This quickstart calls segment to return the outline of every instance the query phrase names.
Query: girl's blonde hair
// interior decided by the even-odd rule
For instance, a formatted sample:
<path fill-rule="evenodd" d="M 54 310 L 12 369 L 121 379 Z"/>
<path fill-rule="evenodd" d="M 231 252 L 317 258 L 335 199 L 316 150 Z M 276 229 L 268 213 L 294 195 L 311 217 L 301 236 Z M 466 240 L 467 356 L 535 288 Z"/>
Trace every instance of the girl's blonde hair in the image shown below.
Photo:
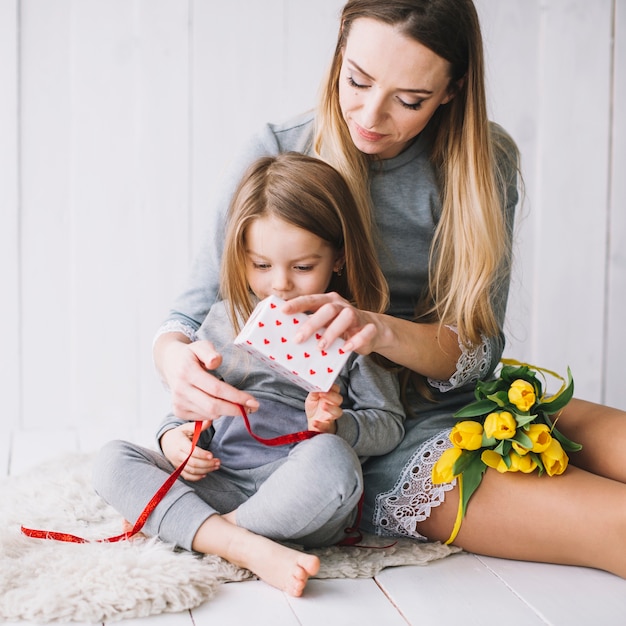
<path fill-rule="evenodd" d="M 494 336 L 500 331 L 491 298 L 499 282 L 509 271 L 510 249 L 503 205 L 506 200 L 507 171 L 500 170 L 513 150 L 513 170 L 517 169 L 517 153 L 512 141 L 508 140 L 506 154 L 503 147 L 508 137 L 487 119 L 482 41 L 477 13 L 471 0 L 349 0 L 342 11 L 341 26 L 334 55 L 319 105 L 315 143 L 316 152 L 340 171 L 349 185 L 368 228 L 373 231 L 371 203 L 369 192 L 369 157 L 358 151 L 351 139 L 339 105 L 339 83 L 343 52 L 352 25 L 358 18 L 371 18 L 392 26 L 405 36 L 422 44 L 449 62 L 451 101 L 439 107 L 425 129 L 434 139 L 430 158 L 439 181 L 442 212 L 432 243 L 428 292 L 415 314 L 421 320 L 434 320 L 457 327 L 461 341 L 468 346 L 480 344 L 483 335 Z"/>
<path fill-rule="evenodd" d="M 330 165 L 316 158 L 293 152 L 289 152 L 274 156 L 262 157 L 250 166 L 233 197 L 228 214 L 221 271 L 221 294 L 228 302 L 230 316 L 237 333 L 253 309 L 256 302 L 246 279 L 246 231 L 252 221 L 261 217 L 272 216 L 312 233 L 328 243 L 335 252 L 344 252 L 345 268 L 343 272 L 333 273 L 329 288 L 352 302 L 359 308 L 383 313 L 388 305 L 388 287 L 378 263 L 370 229 L 364 224 L 348 186 L 340 174 Z"/>

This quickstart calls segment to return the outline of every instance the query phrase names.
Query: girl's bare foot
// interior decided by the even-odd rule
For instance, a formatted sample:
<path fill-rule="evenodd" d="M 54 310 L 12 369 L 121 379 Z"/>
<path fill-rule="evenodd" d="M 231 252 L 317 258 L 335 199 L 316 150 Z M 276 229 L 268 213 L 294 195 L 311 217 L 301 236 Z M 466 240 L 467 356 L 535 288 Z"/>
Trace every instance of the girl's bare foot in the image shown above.
<path fill-rule="evenodd" d="M 216 554 L 234 564 L 249 570 L 265 582 L 295 597 L 301 596 L 310 576 L 314 575 L 319 571 L 320 563 L 317 556 L 298 551 L 237 526 L 218 515 L 213 515 L 205 521 L 198 531 L 191 547 L 198 552 Z"/>
<path fill-rule="evenodd" d="M 122 533 L 129 533 L 133 530 L 134 524 L 131 524 L 128 520 L 124 519 L 122 522 Z M 140 532 L 139 532 L 128 537 L 129 539 L 134 538 L 147 538 L 145 537 L 147 536 Z"/>
<path fill-rule="evenodd" d="M 233 545 L 233 557 L 237 559 L 232 561 L 256 574 L 262 580 L 275 587 L 295 597 L 301 596 L 310 576 L 315 575 L 319 570 L 320 564 L 318 556 L 309 554 L 290 548 L 266 538 L 241 529 L 250 536 L 237 541 L 237 545 Z"/>

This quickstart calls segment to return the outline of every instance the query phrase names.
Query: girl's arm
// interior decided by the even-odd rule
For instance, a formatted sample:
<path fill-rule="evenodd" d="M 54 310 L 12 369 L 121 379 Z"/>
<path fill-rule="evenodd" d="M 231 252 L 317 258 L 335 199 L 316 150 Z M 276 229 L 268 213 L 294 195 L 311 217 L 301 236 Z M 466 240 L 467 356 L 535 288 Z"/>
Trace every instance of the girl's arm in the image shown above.
<path fill-rule="evenodd" d="M 396 374 L 378 365 L 369 356 L 356 356 L 348 361 L 348 369 L 342 372 L 344 401 L 342 415 L 335 421 L 336 433 L 351 445 L 360 458 L 385 454 L 395 448 L 401 441 L 404 435 L 405 413 L 400 400 L 399 386 Z"/>

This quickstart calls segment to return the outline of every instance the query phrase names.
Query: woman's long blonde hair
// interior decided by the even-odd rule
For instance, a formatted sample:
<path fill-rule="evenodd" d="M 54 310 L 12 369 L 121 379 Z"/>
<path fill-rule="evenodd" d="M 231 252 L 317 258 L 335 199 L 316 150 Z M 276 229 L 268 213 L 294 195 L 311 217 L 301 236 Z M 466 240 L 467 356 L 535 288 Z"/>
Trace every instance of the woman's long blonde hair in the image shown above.
<path fill-rule="evenodd" d="M 360 18 L 371 18 L 393 26 L 405 36 L 419 42 L 449 62 L 451 67 L 450 88 L 455 95 L 449 103 L 440 106 L 429 122 L 426 131 L 434 138 L 431 159 L 439 182 L 442 211 L 432 244 L 428 292 L 415 315 L 423 321 L 434 320 L 457 327 L 461 341 L 468 346 L 479 344 L 484 336 L 494 336 L 500 331 L 491 298 L 499 280 L 506 275 L 510 261 L 509 239 L 503 207 L 506 197 L 506 181 L 500 171 L 501 160 L 506 157 L 499 146 L 507 139 L 487 119 L 482 40 L 477 13 L 471 0 L 349 0 L 342 11 L 340 31 L 334 55 L 318 108 L 315 148 L 320 157 L 332 164 L 343 174 L 351 189 L 368 228 L 374 231 L 369 186 L 369 157 L 358 151 L 351 139 L 339 105 L 339 83 L 343 52 L 353 22 Z"/>
<path fill-rule="evenodd" d="M 364 224 L 348 186 L 340 174 L 330 165 L 316 158 L 293 152 L 289 152 L 274 156 L 262 157 L 252 164 L 243 178 L 231 202 L 227 222 L 221 270 L 221 294 L 228 302 L 230 318 L 237 333 L 256 305 L 246 277 L 246 231 L 251 222 L 261 217 L 272 216 L 312 233 L 328 243 L 336 253 L 343 252 L 345 260 L 343 271 L 333 274 L 328 291 L 335 291 L 361 309 L 384 313 L 388 305 L 388 287 L 378 263 L 370 229 Z"/>

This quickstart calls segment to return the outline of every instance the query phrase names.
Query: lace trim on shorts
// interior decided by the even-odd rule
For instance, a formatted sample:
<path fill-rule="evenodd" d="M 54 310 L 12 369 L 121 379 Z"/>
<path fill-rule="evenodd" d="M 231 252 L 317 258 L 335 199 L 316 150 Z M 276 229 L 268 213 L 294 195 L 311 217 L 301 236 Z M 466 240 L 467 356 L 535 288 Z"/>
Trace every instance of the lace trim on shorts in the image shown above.
<path fill-rule="evenodd" d="M 439 433 L 420 446 L 405 466 L 395 486 L 390 491 L 377 495 L 373 521 L 379 535 L 405 536 L 426 541 L 427 539 L 416 530 L 418 523 L 424 521 L 430 516 L 432 508 L 439 506 L 444 500 L 446 492 L 451 490 L 456 484 L 456 479 L 449 483 L 434 486 L 431 480 L 431 469 L 443 452 L 451 446 L 449 435 L 451 428 Z"/>
<path fill-rule="evenodd" d="M 456 364 L 456 370 L 450 379 L 446 381 L 432 379 L 428 378 L 428 383 L 442 392 L 446 392 L 464 385 L 468 383 L 478 381 L 488 370 L 492 361 L 492 347 L 490 342 L 483 336 L 482 343 L 470 349 L 459 341 L 459 346 L 461 350 L 461 354 Z M 446 327 L 458 334 L 457 328 L 450 326 Z"/>
<path fill-rule="evenodd" d="M 178 332 L 183 334 L 192 342 L 196 341 L 197 337 L 194 327 L 179 320 L 171 320 L 164 323 L 157 331 L 152 344 L 163 334 L 173 332 Z"/>

